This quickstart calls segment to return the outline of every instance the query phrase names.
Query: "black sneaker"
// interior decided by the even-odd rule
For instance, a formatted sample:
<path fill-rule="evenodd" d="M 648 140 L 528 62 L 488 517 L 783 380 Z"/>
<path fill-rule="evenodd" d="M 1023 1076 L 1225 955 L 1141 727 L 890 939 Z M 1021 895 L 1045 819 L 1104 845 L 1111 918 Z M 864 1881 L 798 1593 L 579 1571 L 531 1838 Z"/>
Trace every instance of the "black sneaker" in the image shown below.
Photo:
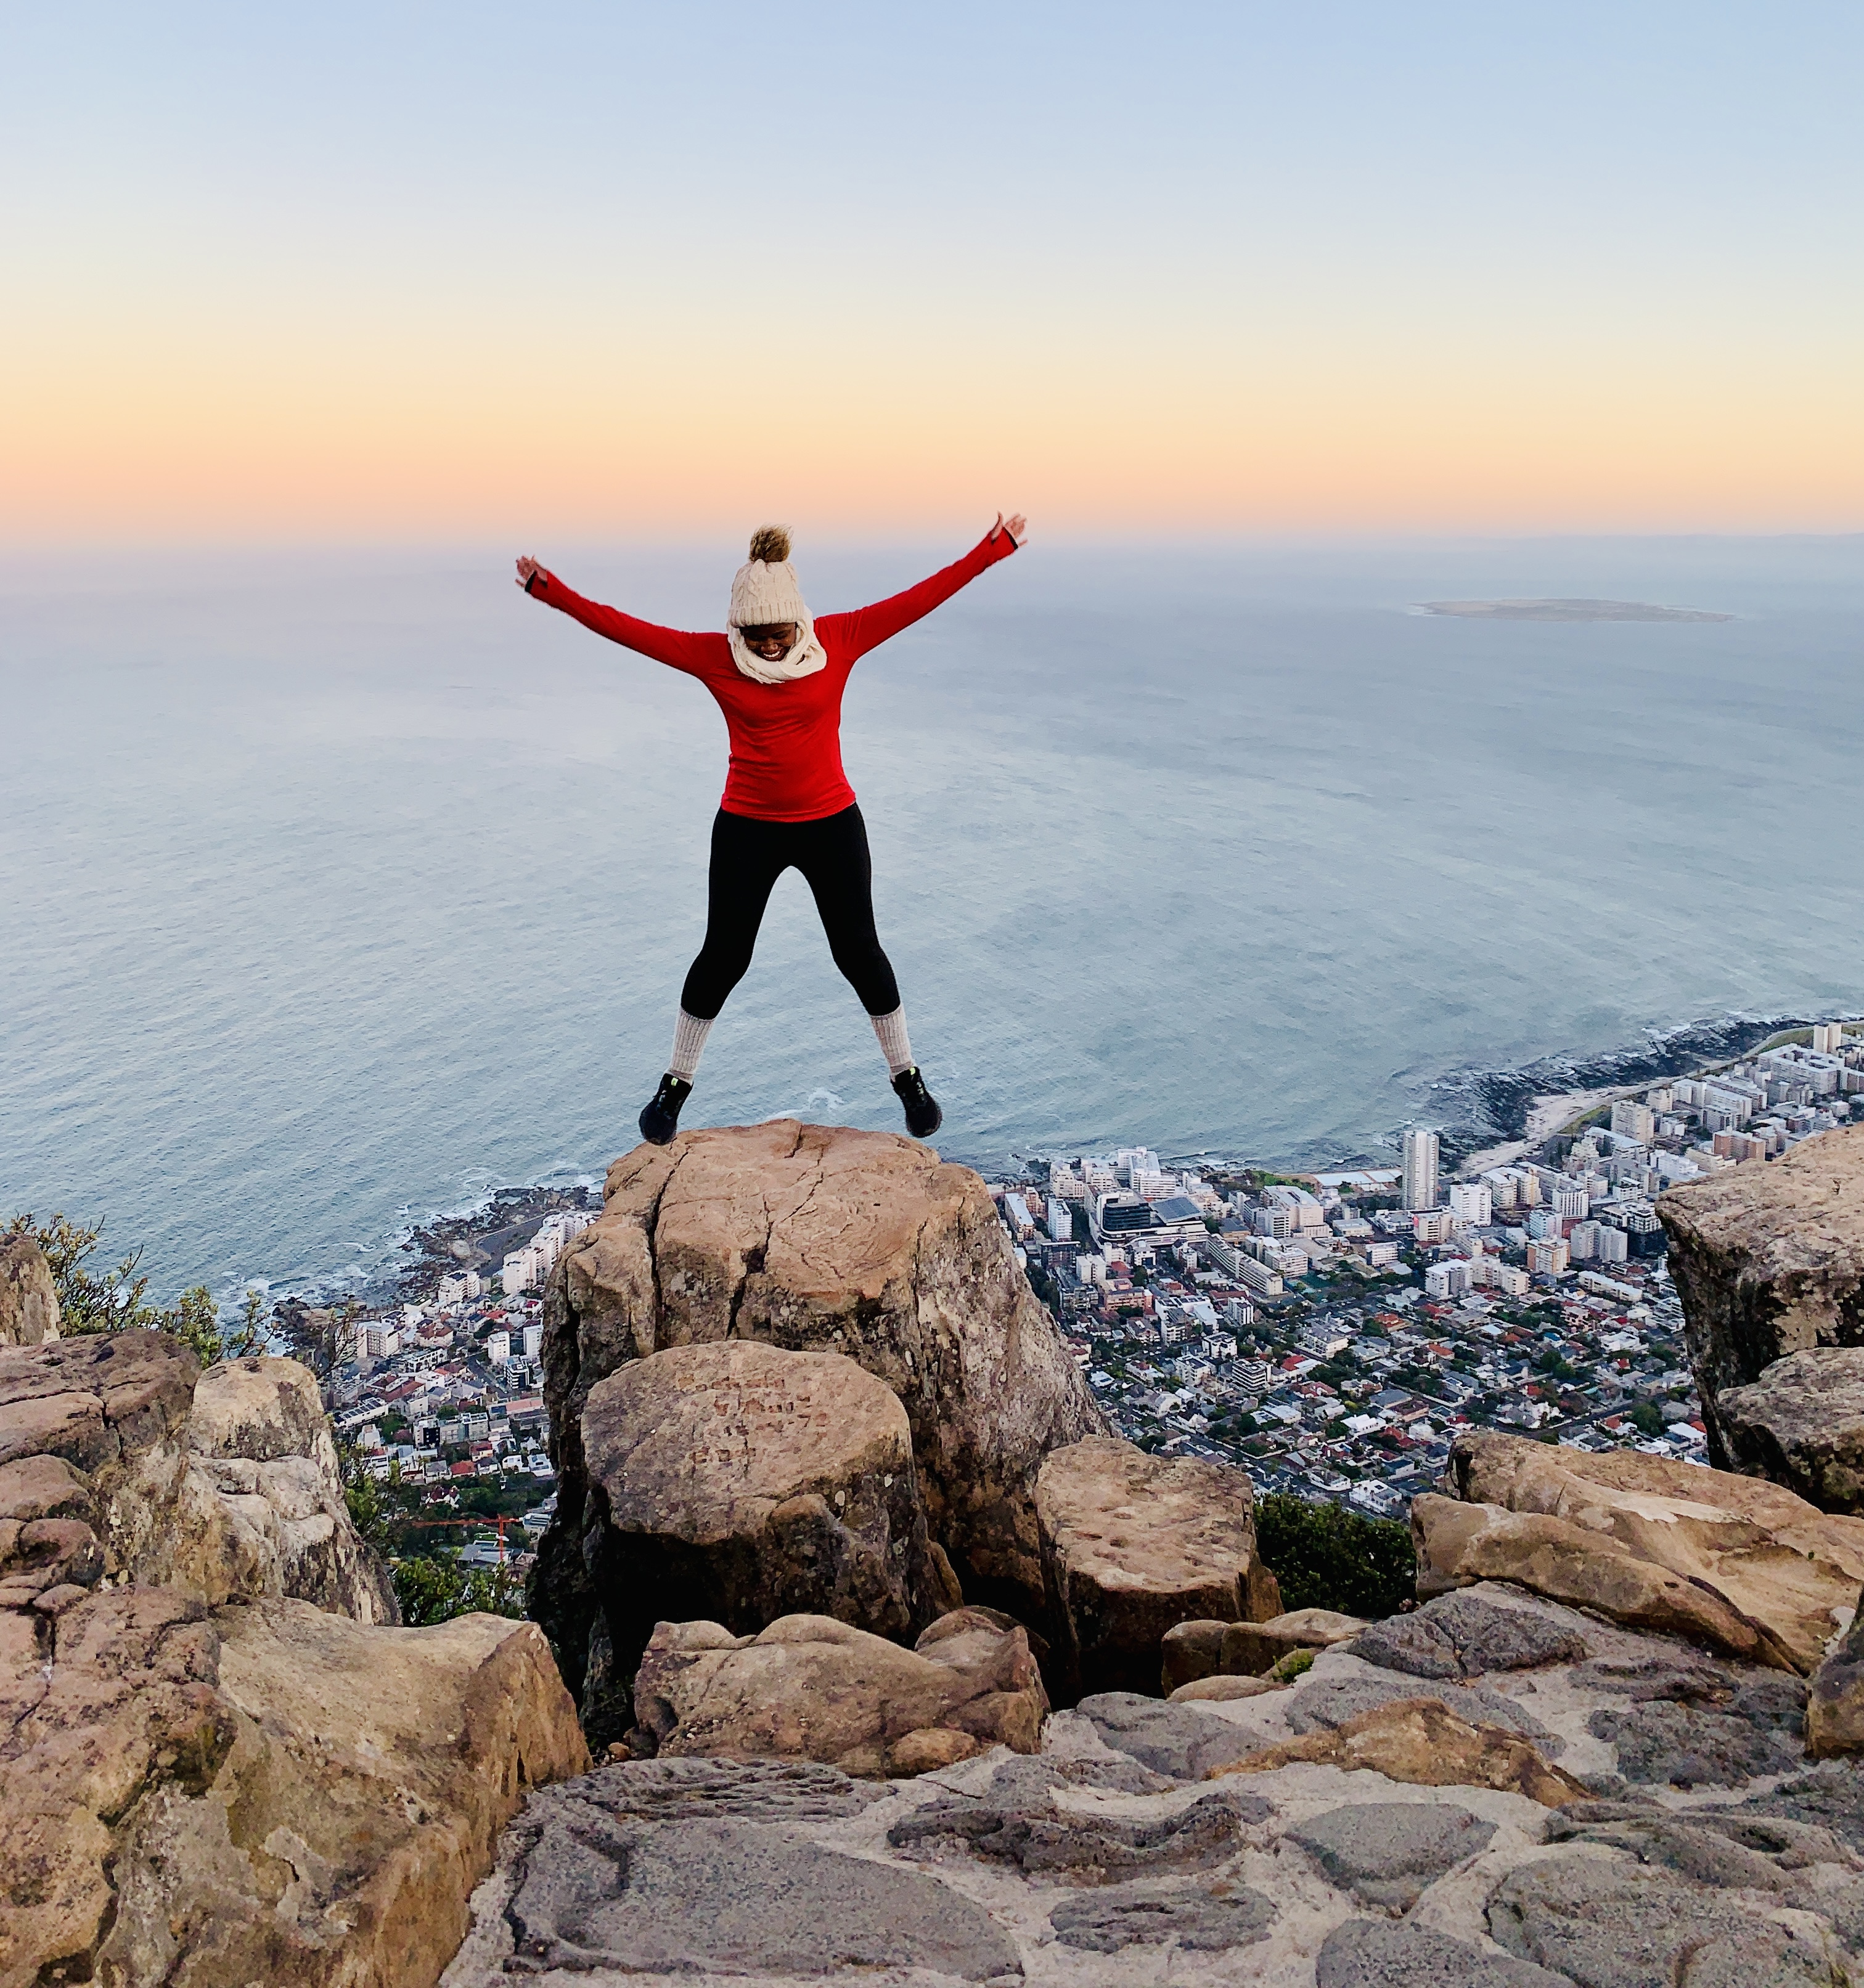
<path fill-rule="evenodd" d="M 928 1089 L 918 1067 L 914 1064 L 898 1074 L 891 1080 L 891 1087 L 903 1104 L 908 1129 L 913 1138 L 929 1139 L 939 1130 L 942 1122 L 942 1111 Z"/>
<path fill-rule="evenodd" d="M 693 1087 L 690 1082 L 670 1073 L 664 1074 L 655 1096 L 641 1111 L 638 1123 L 641 1134 L 646 1141 L 660 1146 L 670 1143 L 678 1131 L 678 1114 Z"/>

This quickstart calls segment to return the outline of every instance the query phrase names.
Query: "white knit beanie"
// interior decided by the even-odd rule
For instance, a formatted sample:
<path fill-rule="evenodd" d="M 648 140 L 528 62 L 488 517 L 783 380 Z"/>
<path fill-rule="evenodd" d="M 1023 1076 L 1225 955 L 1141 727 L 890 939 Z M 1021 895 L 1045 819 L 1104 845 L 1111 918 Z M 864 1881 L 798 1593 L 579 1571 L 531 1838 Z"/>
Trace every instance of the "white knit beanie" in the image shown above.
<path fill-rule="evenodd" d="M 826 667 L 826 654 L 815 638 L 811 617 L 802 597 L 794 569 L 790 560 L 790 539 L 787 527 L 767 525 L 753 533 L 747 562 L 739 568 L 732 581 L 728 615 L 728 633 L 734 662 L 740 672 L 763 683 L 780 683 L 814 673 Z M 749 649 L 738 632 L 744 627 L 795 624 L 798 637 L 788 654 L 778 662 L 769 662 Z"/>

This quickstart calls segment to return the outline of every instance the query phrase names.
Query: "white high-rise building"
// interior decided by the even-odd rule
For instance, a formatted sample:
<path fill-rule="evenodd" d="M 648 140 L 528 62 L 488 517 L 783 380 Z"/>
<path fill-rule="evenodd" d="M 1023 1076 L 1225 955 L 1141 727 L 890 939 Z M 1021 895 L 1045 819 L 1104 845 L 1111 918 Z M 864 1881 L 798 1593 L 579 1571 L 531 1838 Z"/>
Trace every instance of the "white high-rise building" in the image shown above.
<path fill-rule="evenodd" d="M 1047 1204 L 1047 1228 L 1051 1239 L 1058 1242 L 1072 1241 L 1074 1234 L 1072 1212 L 1067 1202 L 1059 1197 L 1051 1196 Z"/>
<path fill-rule="evenodd" d="M 1403 1138 L 1402 1194 L 1405 1209 L 1411 1211 L 1429 1210 L 1438 1205 L 1439 1137 L 1436 1131 L 1419 1128 L 1406 1131 Z"/>
<path fill-rule="evenodd" d="M 1614 1134 L 1648 1144 L 1654 1137 L 1656 1115 L 1650 1105 L 1629 1100 L 1619 1100 L 1613 1105 L 1611 1115 L 1611 1129 Z"/>
<path fill-rule="evenodd" d="M 1451 1185 L 1447 1193 L 1450 1212 L 1457 1218 L 1477 1227 L 1487 1226 L 1492 1219 L 1492 1192 L 1488 1185 L 1480 1182 L 1459 1182 Z"/>

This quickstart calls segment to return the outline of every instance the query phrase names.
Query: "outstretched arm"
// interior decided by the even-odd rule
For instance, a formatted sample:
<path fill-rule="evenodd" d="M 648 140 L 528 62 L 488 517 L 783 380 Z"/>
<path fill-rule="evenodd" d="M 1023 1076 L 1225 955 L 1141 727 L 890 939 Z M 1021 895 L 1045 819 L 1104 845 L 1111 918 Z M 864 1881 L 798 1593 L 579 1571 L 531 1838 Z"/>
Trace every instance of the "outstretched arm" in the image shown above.
<path fill-rule="evenodd" d="M 983 540 L 962 559 L 898 594 L 852 613 L 827 618 L 819 624 L 825 635 L 832 631 L 851 662 L 929 614 L 990 566 L 1010 556 L 1023 543 L 1027 534 L 1026 519 L 1019 513 L 1006 520 L 1000 512 L 996 522 Z"/>
<path fill-rule="evenodd" d="M 516 584 L 529 596 L 559 609 L 596 633 L 672 668 L 692 674 L 702 674 L 709 647 L 723 644 L 723 637 L 676 631 L 655 625 L 581 597 L 528 555 L 517 560 Z"/>

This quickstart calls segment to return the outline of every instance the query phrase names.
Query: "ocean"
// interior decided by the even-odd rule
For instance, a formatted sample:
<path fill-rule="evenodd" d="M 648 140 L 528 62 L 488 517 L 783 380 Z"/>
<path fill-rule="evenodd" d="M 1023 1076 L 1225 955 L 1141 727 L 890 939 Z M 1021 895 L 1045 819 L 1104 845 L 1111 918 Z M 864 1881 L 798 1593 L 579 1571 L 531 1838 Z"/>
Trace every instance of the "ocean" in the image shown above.
<path fill-rule="evenodd" d="M 1389 1158 L 1391 1136 L 1479 1073 L 1597 1055 L 1704 1017 L 1858 1011 L 1864 999 L 1858 851 L 1864 847 L 1864 539 L 1447 542 L 1054 548 L 1031 546 L 856 669 L 846 704 L 844 752 L 873 839 L 879 924 L 902 984 L 916 1052 L 947 1112 L 940 1150 L 974 1165 L 1121 1141 L 1309 1166 Z M 517 593 L 507 551 L 6 556 L 0 570 L 0 1221 L 13 1211 L 105 1217 L 109 1243 L 144 1246 L 153 1290 L 327 1288 L 377 1273 L 410 1225 L 506 1183 L 600 1178 L 663 1067 L 682 975 L 702 934 L 706 838 L 725 772 L 723 722 L 699 685 L 602 641 Z M 898 1112 L 862 1011 L 830 963 L 805 887 L 780 884 L 753 969 L 714 1032 L 687 1124 L 804 1116 L 893 1128 Z M 706 548 L 527 547 L 584 591 L 678 626 L 719 626 L 736 542 Z M 797 557 L 818 614 L 895 591 L 962 548 L 813 549 Z M 1494 597 L 1608 597 L 1724 611 L 1725 622 L 1551 622 L 1433 617 L 1418 602 Z"/>

